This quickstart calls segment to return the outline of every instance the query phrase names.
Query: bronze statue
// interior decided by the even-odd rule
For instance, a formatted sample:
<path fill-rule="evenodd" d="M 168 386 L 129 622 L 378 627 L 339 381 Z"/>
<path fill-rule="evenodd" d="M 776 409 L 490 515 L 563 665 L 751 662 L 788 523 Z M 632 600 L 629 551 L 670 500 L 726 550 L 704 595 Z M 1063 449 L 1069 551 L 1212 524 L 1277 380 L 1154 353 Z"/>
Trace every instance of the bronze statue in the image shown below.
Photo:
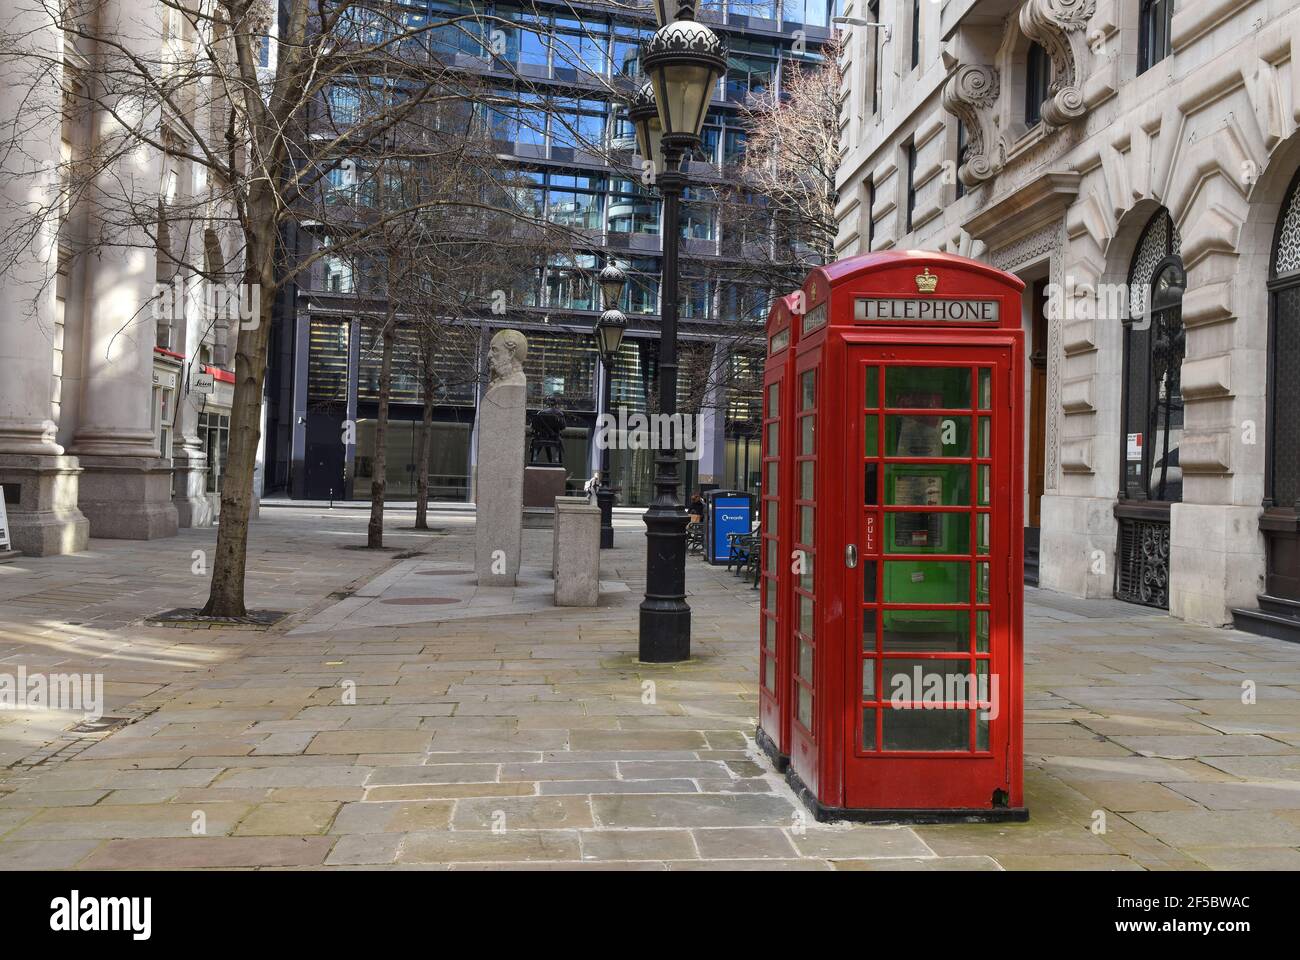
<path fill-rule="evenodd" d="M 530 446 L 529 463 L 536 465 L 543 465 L 542 454 L 546 455 L 545 464 L 563 465 L 562 433 L 567 424 L 564 412 L 559 406 L 557 398 L 552 395 L 545 398 L 543 408 L 532 416 L 532 436 Z"/>

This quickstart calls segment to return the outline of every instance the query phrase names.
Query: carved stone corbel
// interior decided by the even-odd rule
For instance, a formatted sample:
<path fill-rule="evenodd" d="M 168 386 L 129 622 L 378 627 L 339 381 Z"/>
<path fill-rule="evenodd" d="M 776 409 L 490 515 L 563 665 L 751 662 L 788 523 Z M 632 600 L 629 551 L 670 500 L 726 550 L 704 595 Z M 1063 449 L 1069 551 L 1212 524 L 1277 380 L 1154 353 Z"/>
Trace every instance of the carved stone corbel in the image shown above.
<path fill-rule="evenodd" d="M 965 153 L 959 158 L 958 176 L 967 187 L 973 187 L 999 173 L 1006 163 L 1006 146 L 999 129 L 995 108 L 999 93 L 999 75 L 996 68 L 981 64 L 964 64 L 956 67 L 944 87 L 942 99 L 943 108 L 963 122 L 966 133 Z"/>
<path fill-rule="evenodd" d="M 1086 25 L 1096 11 L 1096 0 L 1028 0 L 1019 11 L 1019 22 L 1022 33 L 1045 49 L 1052 61 L 1052 78 L 1049 89 L 1049 97 L 1042 106 L 1042 119 L 1051 126 L 1064 126 L 1084 115 L 1085 107 L 1082 85 L 1082 65 L 1088 52 Z"/>

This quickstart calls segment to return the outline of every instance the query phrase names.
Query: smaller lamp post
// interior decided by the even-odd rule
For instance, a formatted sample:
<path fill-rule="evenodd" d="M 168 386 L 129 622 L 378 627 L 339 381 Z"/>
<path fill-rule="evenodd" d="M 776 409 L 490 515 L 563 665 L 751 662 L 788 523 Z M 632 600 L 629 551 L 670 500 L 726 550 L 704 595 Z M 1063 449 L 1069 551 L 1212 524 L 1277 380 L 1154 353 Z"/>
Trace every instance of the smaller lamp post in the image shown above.
<path fill-rule="evenodd" d="M 603 414 L 610 414 L 612 380 L 614 359 L 621 344 L 627 323 L 625 315 L 617 308 L 627 281 L 626 274 L 611 261 L 601 271 L 598 278 L 605 308 L 594 329 L 597 346 L 603 369 L 603 380 L 600 409 Z M 612 484 L 610 460 L 610 433 L 606 431 L 605 440 L 601 448 L 600 465 L 601 482 L 596 494 L 601 516 L 600 549 L 613 548 L 612 511 L 617 490 Z"/>

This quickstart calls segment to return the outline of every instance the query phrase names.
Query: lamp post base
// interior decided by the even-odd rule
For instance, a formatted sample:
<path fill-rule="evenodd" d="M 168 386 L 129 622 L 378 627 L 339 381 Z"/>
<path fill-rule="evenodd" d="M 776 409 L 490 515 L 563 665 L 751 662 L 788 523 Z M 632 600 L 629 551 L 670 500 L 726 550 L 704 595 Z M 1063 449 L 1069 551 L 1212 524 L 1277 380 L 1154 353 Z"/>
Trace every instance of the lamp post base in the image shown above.
<path fill-rule="evenodd" d="M 639 644 L 638 660 L 645 663 L 664 663 L 683 662 L 690 659 L 691 621 L 691 610 L 685 602 L 659 601 L 654 602 L 646 600 L 640 605 Z"/>
<path fill-rule="evenodd" d="M 685 599 L 686 529 L 689 518 L 681 506 L 656 503 L 645 514 L 647 545 L 647 591 L 640 608 L 639 637 L 639 658 L 642 662 L 657 663 L 681 662 L 690 659 L 691 610 Z"/>

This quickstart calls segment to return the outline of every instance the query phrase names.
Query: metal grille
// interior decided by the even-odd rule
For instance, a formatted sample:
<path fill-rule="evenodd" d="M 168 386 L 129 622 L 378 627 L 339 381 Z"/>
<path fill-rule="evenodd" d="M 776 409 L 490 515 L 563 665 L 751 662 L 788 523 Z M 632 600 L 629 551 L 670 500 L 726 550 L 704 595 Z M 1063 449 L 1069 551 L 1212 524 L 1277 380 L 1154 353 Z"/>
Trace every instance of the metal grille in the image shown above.
<path fill-rule="evenodd" d="M 1143 314 L 1154 270 L 1158 262 L 1169 254 L 1169 217 L 1162 211 L 1147 226 L 1136 250 L 1130 273 L 1129 304 L 1131 317 L 1136 318 Z"/>
<path fill-rule="evenodd" d="M 1119 518 L 1118 564 L 1116 578 L 1115 595 L 1117 599 L 1168 610 L 1169 556 L 1170 525 L 1165 521 Z"/>
<path fill-rule="evenodd" d="M 1293 189 L 1278 234 L 1274 265 L 1273 276 L 1280 276 L 1300 269 L 1300 190 Z"/>
<path fill-rule="evenodd" d="M 1278 506 L 1292 506 L 1300 496 L 1300 417 L 1293 415 L 1300 407 L 1300 285 L 1275 291 L 1275 298 L 1272 385 L 1273 399 L 1272 434 L 1272 500 Z"/>
<path fill-rule="evenodd" d="M 1167 211 L 1161 210 L 1148 222 L 1139 241 L 1132 260 L 1129 275 L 1129 299 L 1130 317 L 1137 319 L 1144 312 L 1156 266 L 1164 257 L 1181 252 L 1181 236 Z"/>

